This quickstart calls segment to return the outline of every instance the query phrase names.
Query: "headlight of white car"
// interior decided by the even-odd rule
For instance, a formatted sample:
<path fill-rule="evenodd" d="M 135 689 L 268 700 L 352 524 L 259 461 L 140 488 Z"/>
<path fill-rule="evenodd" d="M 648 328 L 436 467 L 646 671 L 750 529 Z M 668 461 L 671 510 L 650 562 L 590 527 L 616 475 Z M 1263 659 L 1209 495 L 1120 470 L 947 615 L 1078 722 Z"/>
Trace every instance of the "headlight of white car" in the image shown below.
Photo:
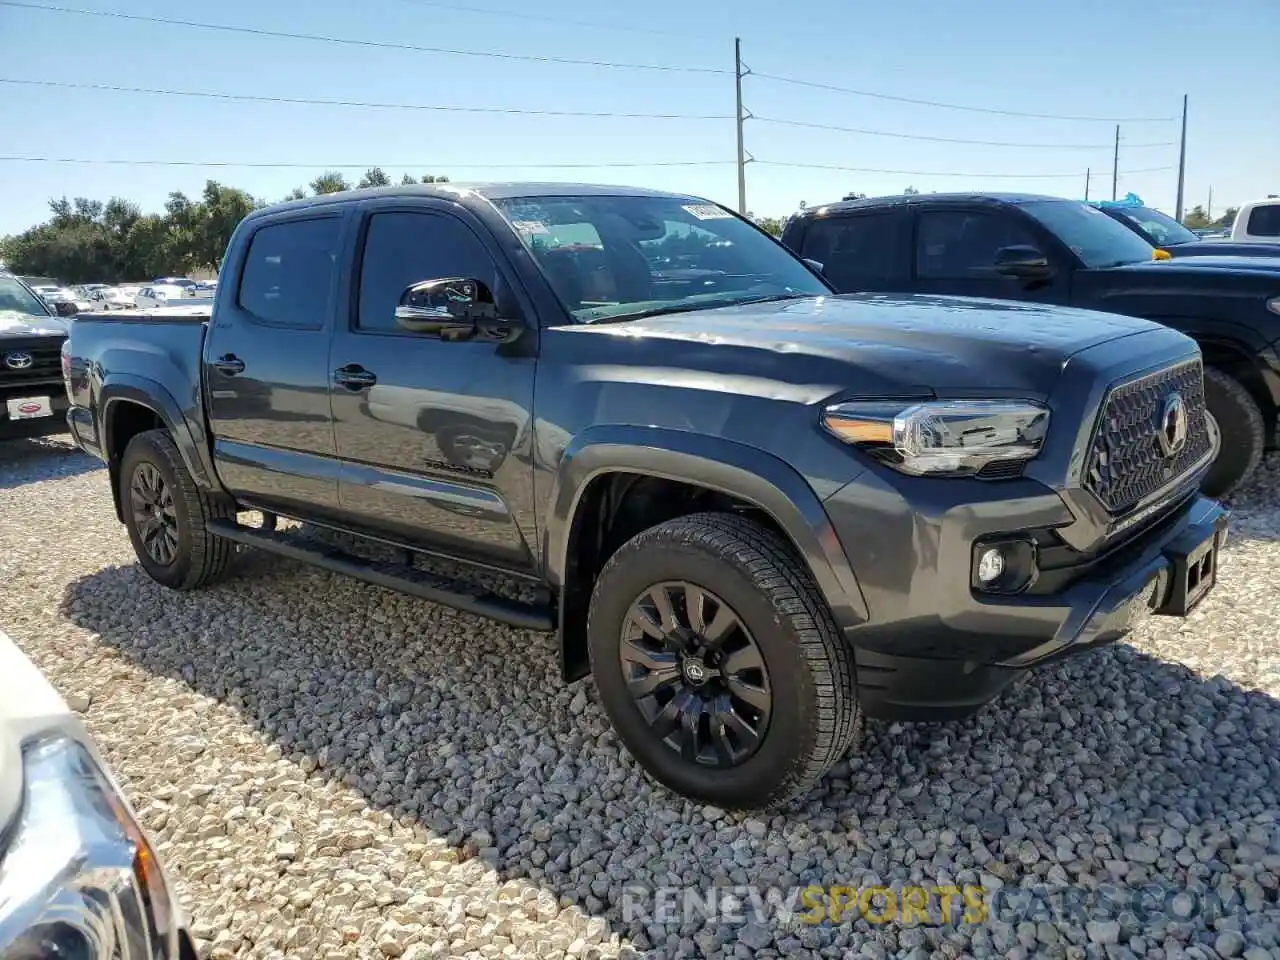
<path fill-rule="evenodd" d="M 1267 307 L 1272 313 L 1280 314 L 1280 296 L 1269 299 L 1266 303 Z"/>
<path fill-rule="evenodd" d="M 861 448 L 898 471 L 913 475 L 958 476 L 974 475 L 990 464 L 1006 461 L 1027 461 L 1039 454 L 1048 430 L 1049 410 L 1031 401 L 967 400 L 909 401 L 855 401 L 828 406 L 821 415 L 822 426 L 839 439 Z"/>
<path fill-rule="evenodd" d="M 80 960 L 169 960 L 180 957 L 179 917 L 153 850 L 113 785 L 84 747 L 62 734 L 28 742 L 23 753 L 24 797 L 16 824 L 0 840 L 0 955 L 9 960 L 64 957 Z"/>

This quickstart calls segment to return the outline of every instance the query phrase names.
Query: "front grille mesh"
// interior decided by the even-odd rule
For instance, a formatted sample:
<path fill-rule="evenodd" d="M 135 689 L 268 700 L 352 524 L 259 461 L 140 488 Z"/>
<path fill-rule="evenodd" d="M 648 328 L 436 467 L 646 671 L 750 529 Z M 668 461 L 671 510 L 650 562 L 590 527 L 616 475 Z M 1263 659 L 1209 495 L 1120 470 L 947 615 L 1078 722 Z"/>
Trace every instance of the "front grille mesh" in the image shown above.
<path fill-rule="evenodd" d="M 46 383 L 52 380 L 61 380 L 61 340 L 51 345 L 43 344 L 39 346 L 21 345 L 15 342 L 6 342 L 0 339 L 0 387 L 12 387 L 30 383 L 35 384 Z M 20 369 L 11 368 L 6 361 L 11 354 L 20 354 L 29 355 L 32 360 L 30 365 Z"/>
<path fill-rule="evenodd" d="M 1206 418 L 1202 365 L 1198 359 L 1152 373 L 1112 388 L 1106 397 L 1085 463 L 1084 486 L 1110 513 L 1123 513 L 1192 469 L 1210 450 L 1212 443 Z M 1167 398 L 1174 392 L 1180 393 L 1188 415 L 1188 435 L 1184 448 L 1172 457 L 1166 457 L 1159 441 L 1161 419 Z"/>

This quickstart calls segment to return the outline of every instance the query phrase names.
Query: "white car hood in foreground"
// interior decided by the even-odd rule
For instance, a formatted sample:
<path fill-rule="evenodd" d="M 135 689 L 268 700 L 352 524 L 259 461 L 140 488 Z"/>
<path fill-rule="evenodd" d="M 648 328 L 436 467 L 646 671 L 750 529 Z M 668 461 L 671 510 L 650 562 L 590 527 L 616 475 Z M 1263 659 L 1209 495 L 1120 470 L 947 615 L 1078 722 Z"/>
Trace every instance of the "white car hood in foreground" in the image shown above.
<path fill-rule="evenodd" d="M 32 735 L 47 731 L 58 731 L 84 744 L 96 758 L 100 759 L 79 718 L 68 706 L 41 673 L 6 634 L 0 631 L 0 835 L 19 811 L 23 789 L 21 744 Z"/>

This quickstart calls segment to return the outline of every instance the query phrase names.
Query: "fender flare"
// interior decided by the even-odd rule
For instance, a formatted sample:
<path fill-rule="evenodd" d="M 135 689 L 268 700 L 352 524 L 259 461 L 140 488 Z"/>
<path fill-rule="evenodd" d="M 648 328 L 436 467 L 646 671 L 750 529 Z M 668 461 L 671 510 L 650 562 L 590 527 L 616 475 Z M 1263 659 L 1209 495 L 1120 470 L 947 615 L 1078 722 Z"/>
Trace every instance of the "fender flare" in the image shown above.
<path fill-rule="evenodd" d="M 703 486 L 747 502 L 768 514 L 797 548 L 842 631 L 866 622 L 869 618 L 863 594 L 828 515 L 808 482 L 788 464 L 767 452 L 732 440 L 657 427 L 631 426 L 597 426 L 579 433 L 564 450 L 551 492 L 543 537 L 543 561 L 549 586 L 563 595 L 574 524 L 584 494 L 594 479 L 606 473 L 629 472 Z"/>
<path fill-rule="evenodd" d="M 110 374 L 98 391 L 97 401 L 98 419 L 97 429 L 112 478 L 113 497 L 118 497 L 116 478 L 118 463 L 111 453 L 114 447 L 110 431 L 113 406 L 120 402 L 128 402 L 147 408 L 157 415 L 176 443 L 185 465 L 198 486 L 204 489 L 221 492 L 207 447 L 196 439 L 204 436 L 203 425 L 197 424 L 194 431 L 190 420 L 170 393 L 157 381 L 131 374 Z"/>

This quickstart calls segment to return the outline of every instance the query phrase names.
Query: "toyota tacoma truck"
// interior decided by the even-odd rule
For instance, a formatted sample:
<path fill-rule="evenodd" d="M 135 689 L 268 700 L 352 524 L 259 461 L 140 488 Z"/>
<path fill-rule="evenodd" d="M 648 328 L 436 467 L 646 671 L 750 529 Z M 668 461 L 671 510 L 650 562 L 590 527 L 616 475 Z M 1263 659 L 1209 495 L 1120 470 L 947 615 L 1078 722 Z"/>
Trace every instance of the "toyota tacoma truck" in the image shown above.
<path fill-rule="evenodd" d="M 75 317 L 65 355 L 70 427 L 81 447 L 106 461 L 117 513 L 147 574 L 177 591 L 200 588 L 226 575 L 237 545 L 256 547 L 526 629 L 556 633 L 564 678 L 590 676 L 623 744 L 656 779 L 690 798 L 732 808 L 773 808 L 807 789 L 860 739 L 863 716 L 927 719 L 966 715 L 1027 669 L 1118 639 L 1146 614 L 1183 616 L 1213 588 L 1228 514 L 1197 491 L 1219 443 L 1205 406 L 1201 353 L 1192 339 L 1150 321 L 1056 306 L 924 295 L 838 297 L 815 271 L 750 222 L 707 200 L 659 192 L 588 186 L 433 184 L 356 191 L 276 205 L 250 214 L 231 237 L 211 313 L 168 318 L 117 313 Z M 345 534 L 314 539 L 276 526 L 281 516 Z"/>
<path fill-rule="evenodd" d="M 805 259 L 820 263 L 825 276 L 839 292 L 912 292 L 991 297 L 1102 310 L 1154 320 L 1193 337 L 1202 349 L 1207 405 L 1222 434 L 1221 452 L 1204 479 L 1203 490 L 1212 497 L 1226 496 L 1254 471 L 1265 450 L 1276 448 L 1280 390 L 1280 257 L 1168 256 L 1107 213 L 1083 202 L 1041 196 L 1010 194 L 931 194 L 858 200 L 812 207 L 788 220 L 782 242 Z"/>
<path fill-rule="evenodd" d="M 1201 238 L 1177 220 L 1158 210 L 1146 206 L 1135 195 L 1131 194 L 1120 201 L 1095 201 L 1092 205 L 1131 230 L 1154 247 L 1165 251 L 1172 257 L 1197 256 L 1280 256 L 1280 244 L 1233 242 L 1228 239 Z"/>
<path fill-rule="evenodd" d="M 66 321 L 59 317 L 20 278 L 0 272 L 0 440 L 39 436 L 65 432 L 68 401 L 60 368 L 60 351 L 66 336 Z"/>

